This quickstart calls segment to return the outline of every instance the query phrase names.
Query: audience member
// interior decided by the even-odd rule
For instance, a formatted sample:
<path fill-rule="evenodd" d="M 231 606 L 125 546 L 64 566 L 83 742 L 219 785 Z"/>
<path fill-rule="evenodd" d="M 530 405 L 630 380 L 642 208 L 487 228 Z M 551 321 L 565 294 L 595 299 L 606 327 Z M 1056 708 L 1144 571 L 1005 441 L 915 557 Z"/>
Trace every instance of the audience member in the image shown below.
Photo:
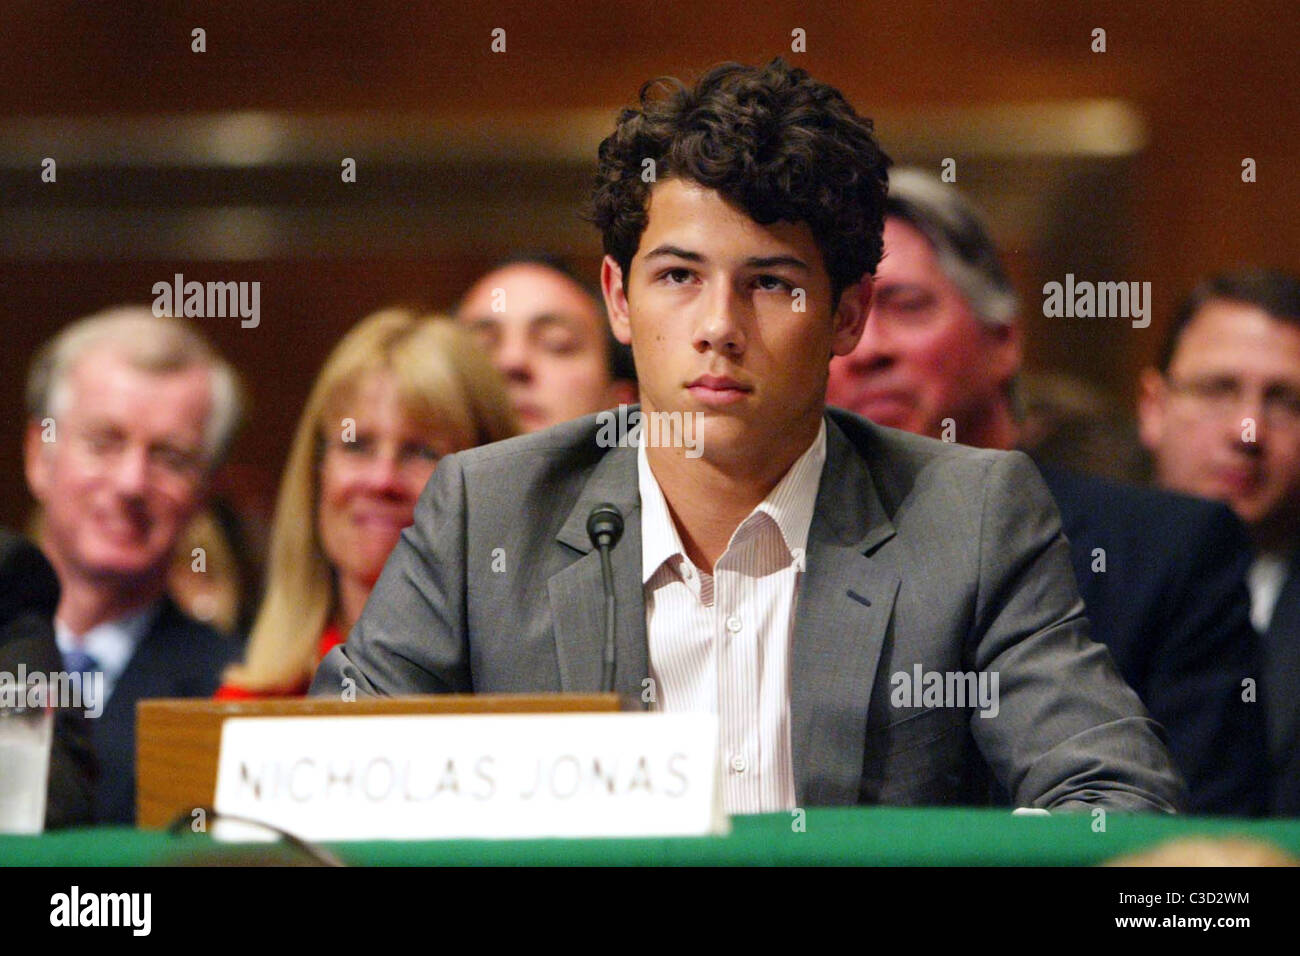
<path fill-rule="evenodd" d="M 1259 674 L 1257 641 L 1249 625 L 1244 575 L 1249 549 L 1239 522 L 1222 506 L 1044 466 L 1041 470 L 1060 510 L 1076 575 L 1095 637 L 1108 646 L 1121 672 L 1167 732 L 1170 749 L 1189 785 L 1189 809 L 1197 813 L 1255 814 L 1264 806 L 1263 716 L 1256 704 L 1243 701 L 1243 681 Z M 852 354 L 831 363 L 829 400 L 885 425 L 982 447 L 1017 448 L 1021 428 L 1016 411 L 1015 385 L 1021 362 L 1021 331 L 1016 322 L 1017 301 L 986 228 L 962 195 L 926 173 L 905 169 L 891 175 L 885 230 L 885 254 L 878 271 L 865 330 Z"/>
<path fill-rule="evenodd" d="M 629 349 L 612 337 L 601 300 L 557 258 L 539 255 L 513 258 L 496 267 L 473 284 L 459 305 L 456 316 L 474 332 L 505 379 L 523 430 L 532 431 L 636 400 L 635 370 Z"/>
<path fill-rule="evenodd" d="M 52 620 L 59 601 L 59 586 L 53 570 L 37 548 L 23 539 L 0 528 L 0 668 L 18 688 L 28 686 L 17 679 L 24 667 L 28 676 L 35 672 L 44 675 L 48 687 L 50 676 L 64 670 L 54 635 Z M 50 757 L 45 818 L 46 830 L 91 822 L 93 818 L 93 789 L 96 766 L 87 714 L 95 712 L 95 700 L 87 698 L 83 687 L 80 701 L 49 701 L 56 709 Z"/>
<path fill-rule="evenodd" d="M 1300 646 L 1300 277 L 1271 271 L 1250 271 L 1216 276 L 1199 285 L 1177 311 L 1156 368 L 1143 370 L 1139 403 L 1141 438 L 1155 458 L 1156 479 L 1163 487 L 1224 501 L 1245 521 L 1258 551 L 1249 571 L 1253 623 L 1263 638 L 1262 700 L 1269 723 L 1269 743 L 1276 773 L 1274 808 L 1279 812 L 1300 816 Z"/>
<path fill-rule="evenodd" d="M 106 701 L 91 733 L 100 767 L 93 814 L 98 822 L 133 823 L 135 798 L 135 704 L 142 698 L 209 696 L 235 648 L 212 629 L 186 616 L 165 594 L 167 571 L 178 538 L 203 501 L 210 475 L 227 450 L 240 414 L 240 389 L 233 371 L 187 322 L 155 315 L 146 307 L 121 307 L 83 319 L 64 329 L 35 355 L 27 383 L 26 479 L 43 510 L 43 547 L 58 576 L 62 591 L 55 619 L 57 639 L 67 670 L 102 673 Z"/>
<path fill-rule="evenodd" d="M 348 635 L 402 530 L 411 524 L 415 503 L 441 457 L 460 450 L 513 436 L 518 429 L 500 378 L 466 332 L 449 320 L 395 309 L 376 313 L 360 323 L 337 344 L 314 383 L 296 432 L 281 484 L 272 530 L 265 596 L 251 633 L 244 662 L 230 669 L 217 696 L 226 699 L 304 694 L 321 656 Z"/>

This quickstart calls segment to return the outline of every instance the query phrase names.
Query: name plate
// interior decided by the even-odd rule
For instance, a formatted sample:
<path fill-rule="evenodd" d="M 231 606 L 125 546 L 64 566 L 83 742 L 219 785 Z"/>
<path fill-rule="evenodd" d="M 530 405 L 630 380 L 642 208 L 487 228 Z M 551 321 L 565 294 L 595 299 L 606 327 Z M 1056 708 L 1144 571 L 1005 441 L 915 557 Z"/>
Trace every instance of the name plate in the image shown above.
<path fill-rule="evenodd" d="M 437 715 L 227 719 L 223 725 L 215 803 L 217 811 L 270 824 L 308 840 L 685 836 L 727 833 L 730 823 L 722 811 L 717 753 L 718 721 L 710 714 L 600 714 Z M 225 840 L 266 839 L 265 831 L 218 821 L 213 836 Z"/>

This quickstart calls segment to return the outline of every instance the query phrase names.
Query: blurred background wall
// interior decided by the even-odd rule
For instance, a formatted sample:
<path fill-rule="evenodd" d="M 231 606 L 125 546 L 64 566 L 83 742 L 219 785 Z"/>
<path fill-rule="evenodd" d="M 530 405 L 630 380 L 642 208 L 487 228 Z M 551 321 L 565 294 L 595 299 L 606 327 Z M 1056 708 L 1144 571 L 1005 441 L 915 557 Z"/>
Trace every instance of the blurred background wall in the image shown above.
<path fill-rule="evenodd" d="M 150 301 L 157 281 L 261 281 L 261 323 L 245 330 L 236 319 L 204 319 L 202 327 L 247 376 L 254 409 L 225 480 L 243 501 L 269 503 L 305 393 L 328 349 L 349 325 L 374 308 L 397 302 L 446 308 L 493 259 L 518 246 L 560 250 L 594 279 L 599 240 L 577 215 L 599 140 L 644 80 L 665 73 L 690 78 L 720 60 L 759 62 L 781 54 L 844 91 L 899 163 L 955 164 L 956 180 L 987 212 L 1024 300 L 1031 367 L 1073 371 L 1128 405 L 1135 371 L 1153 356 L 1175 299 L 1207 271 L 1253 262 L 1296 269 L 1300 243 L 1296 182 L 1300 153 L 1296 52 L 1300 39 L 1294 3 L 1186 3 L 712 2 L 325 2 L 9 2 L 0 13 L 0 524 L 21 525 L 30 506 L 21 473 L 22 381 L 34 348 L 66 322 L 112 303 Z M 1083 280 L 1152 282 L 1155 316 L 1149 329 L 1134 329 L 1126 319 L 1043 319 L 1041 286 L 1070 272 Z M 56 160 L 57 181 L 41 182 L 42 160 Z M 343 159 L 356 160 L 356 183 L 342 182 Z M 1255 160 L 1256 182 L 1242 182 L 1246 158 Z M 205 52 L 194 52 L 194 29 L 203 29 Z M 491 49 L 497 29 L 504 30 L 505 51 Z"/>

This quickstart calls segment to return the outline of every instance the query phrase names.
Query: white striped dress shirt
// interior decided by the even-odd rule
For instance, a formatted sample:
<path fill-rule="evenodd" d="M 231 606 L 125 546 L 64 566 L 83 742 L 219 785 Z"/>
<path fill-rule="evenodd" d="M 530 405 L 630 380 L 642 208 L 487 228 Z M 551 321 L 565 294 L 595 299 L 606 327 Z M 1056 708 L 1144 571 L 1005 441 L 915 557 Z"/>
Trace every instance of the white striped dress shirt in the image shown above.
<path fill-rule="evenodd" d="M 650 468 L 643 444 L 638 453 L 638 474 L 641 503 L 643 584 L 650 671 L 655 693 L 652 711 L 713 713 L 719 716 L 724 808 L 729 815 L 791 810 L 796 804 L 792 757 L 789 672 L 796 606 L 807 540 L 826 454 L 826 428 L 824 419 L 815 440 L 766 498 L 739 524 L 710 576 L 688 559 L 661 489 Z"/>

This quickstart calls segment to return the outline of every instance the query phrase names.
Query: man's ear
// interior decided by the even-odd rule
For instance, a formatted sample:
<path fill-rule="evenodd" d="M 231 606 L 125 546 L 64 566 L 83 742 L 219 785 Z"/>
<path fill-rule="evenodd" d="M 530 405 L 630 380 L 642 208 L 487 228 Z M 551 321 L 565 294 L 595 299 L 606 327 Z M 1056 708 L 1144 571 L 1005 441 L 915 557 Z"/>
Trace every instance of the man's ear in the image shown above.
<path fill-rule="evenodd" d="M 1154 453 L 1162 442 L 1167 411 L 1168 391 L 1167 384 L 1161 372 L 1153 367 L 1146 367 L 1139 373 L 1137 404 L 1138 431 L 1141 442 L 1148 450 Z"/>
<path fill-rule="evenodd" d="M 832 355 L 847 355 L 853 351 L 861 337 L 869 314 L 873 288 L 873 278 L 865 274 L 860 281 L 843 289 L 833 318 L 834 325 L 832 339 Z"/>
<path fill-rule="evenodd" d="M 37 501 L 44 503 L 49 485 L 50 462 L 49 457 L 50 448 L 48 444 L 42 440 L 43 427 L 37 419 L 29 419 L 24 434 L 24 470 L 29 490 Z"/>
<path fill-rule="evenodd" d="M 601 274 L 601 286 L 612 331 L 616 339 L 624 345 L 631 345 L 631 338 L 628 303 L 624 277 L 621 268 L 612 256 L 607 255 L 602 259 Z"/>
<path fill-rule="evenodd" d="M 993 370 L 999 383 L 1004 384 L 1011 382 L 1020 371 L 1023 360 L 1023 331 L 1018 322 L 1013 321 L 1008 323 L 996 325 L 981 325 L 982 332 L 993 339 L 993 352 L 996 366 Z"/>

